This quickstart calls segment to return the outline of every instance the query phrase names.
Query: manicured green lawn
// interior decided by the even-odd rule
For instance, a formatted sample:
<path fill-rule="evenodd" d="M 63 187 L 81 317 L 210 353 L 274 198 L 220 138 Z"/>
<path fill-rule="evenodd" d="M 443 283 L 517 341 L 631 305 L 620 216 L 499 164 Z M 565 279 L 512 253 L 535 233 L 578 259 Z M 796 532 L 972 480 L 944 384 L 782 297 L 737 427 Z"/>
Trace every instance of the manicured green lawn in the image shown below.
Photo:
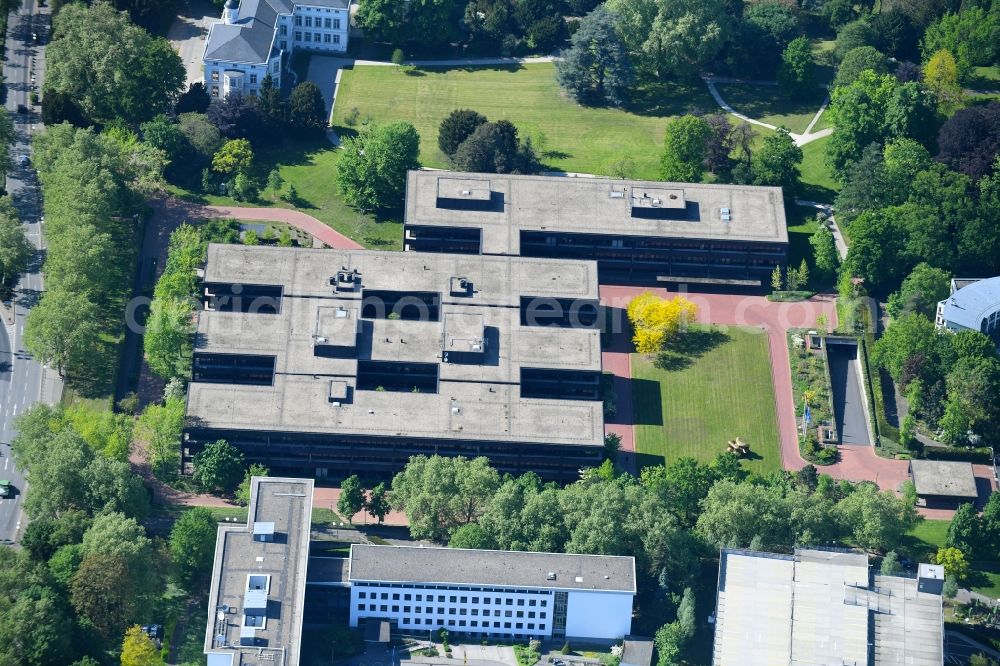
<path fill-rule="evenodd" d="M 973 89 L 982 89 L 995 90 L 1000 89 L 1000 66 L 994 66 L 986 67 L 974 67 L 967 87 Z"/>
<path fill-rule="evenodd" d="M 805 96 L 787 97 L 779 86 L 744 84 L 718 84 L 717 88 L 722 96 L 733 109 L 753 119 L 777 126 L 784 126 L 794 133 L 803 133 L 822 103 L 826 95 L 826 91 L 816 87 Z"/>
<path fill-rule="evenodd" d="M 727 441 L 740 436 L 750 445 L 754 455 L 745 462 L 749 469 L 762 473 L 781 469 L 776 416 L 770 361 L 766 336 L 759 330 L 735 327 L 695 327 L 670 347 L 674 349 L 654 359 L 637 353 L 632 355 L 633 390 L 636 445 L 639 452 L 648 456 L 648 464 L 656 464 L 665 458 L 668 463 L 686 455 L 707 463 L 726 450 Z"/>
<path fill-rule="evenodd" d="M 813 133 L 833 126 L 832 117 L 828 106 L 813 127 Z"/>
<path fill-rule="evenodd" d="M 825 148 L 830 139 L 828 136 L 824 138 L 811 142 L 802 147 L 803 155 L 803 161 L 800 167 L 802 190 L 799 194 L 799 198 L 827 203 L 832 203 L 841 186 L 834 179 L 825 161 Z"/>
<path fill-rule="evenodd" d="M 938 549 L 944 546 L 950 521 L 945 520 L 923 519 L 904 538 L 904 548 L 913 560 L 920 562 L 930 562 Z"/>
<path fill-rule="evenodd" d="M 638 91 L 629 111 L 581 106 L 563 94 L 555 80 L 555 68 L 550 62 L 515 66 L 416 69 L 410 75 L 390 67 L 364 66 L 344 70 L 332 120 L 338 132 L 349 134 L 359 127 L 347 127 L 345 119 L 357 108 L 359 120 L 379 122 L 404 120 L 413 124 L 421 136 L 421 159 L 425 166 L 447 168 L 447 160 L 436 144 L 440 121 L 454 109 L 472 108 L 492 120 L 507 119 L 514 123 L 522 136 L 530 136 L 547 169 L 600 174 L 606 172 L 609 164 L 627 155 L 635 161 L 635 177 L 656 178 L 666 119 L 697 108 L 709 112 L 718 108 L 701 80 L 686 84 L 664 83 Z"/>
<path fill-rule="evenodd" d="M 178 188 L 172 188 L 173 192 L 183 197 L 214 205 L 297 208 L 315 217 L 329 226 L 369 248 L 382 249 L 401 249 L 402 235 L 401 211 L 382 218 L 359 212 L 348 206 L 338 194 L 334 181 L 334 167 L 338 151 L 324 138 L 310 142 L 292 142 L 276 147 L 265 147 L 256 153 L 253 165 L 253 176 L 261 183 L 266 183 L 269 172 L 276 167 L 284 180 L 283 193 L 287 193 L 290 186 L 294 186 L 297 194 L 295 206 L 281 198 L 272 199 L 272 191 L 263 189 L 257 202 L 240 202 L 224 196 L 194 194 Z"/>

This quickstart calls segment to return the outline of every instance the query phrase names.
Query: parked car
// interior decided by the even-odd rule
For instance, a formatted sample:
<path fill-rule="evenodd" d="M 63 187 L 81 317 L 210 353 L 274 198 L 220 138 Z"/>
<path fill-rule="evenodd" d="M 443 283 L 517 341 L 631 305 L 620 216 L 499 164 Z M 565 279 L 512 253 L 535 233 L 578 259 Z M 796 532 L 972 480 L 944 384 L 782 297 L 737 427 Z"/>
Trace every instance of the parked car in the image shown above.
<path fill-rule="evenodd" d="M 9 480 L 0 480 L 0 498 L 6 498 L 12 496 L 12 487 Z"/>
<path fill-rule="evenodd" d="M 20 114 L 24 114 L 28 113 L 28 109 L 26 105 L 22 104 L 18 104 L 17 107 L 17 113 Z"/>
<path fill-rule="evenodd" d="M 27 154 L 22 153 L 18 155 L 18 165 L 22 167 L 26 166 L 30 163 L 30 159 Z"/>

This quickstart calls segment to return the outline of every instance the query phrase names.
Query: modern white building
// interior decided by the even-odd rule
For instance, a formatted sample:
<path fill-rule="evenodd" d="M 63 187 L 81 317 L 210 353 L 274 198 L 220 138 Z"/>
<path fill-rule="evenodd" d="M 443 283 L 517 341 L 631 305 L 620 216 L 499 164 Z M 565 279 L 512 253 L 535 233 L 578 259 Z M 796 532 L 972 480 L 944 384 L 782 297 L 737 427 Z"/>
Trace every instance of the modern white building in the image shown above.
<path fill-rule="evenodd" d="M 483 638 L 544 639 L 585 639 L 595 641 L 617 641 L 630 633 L 636 582 L 634 558 L 628 557 L 395 546 L 354 545 L 351 549 L 349 577 L 350 587 L 350 627 L 356 627 L 365 619 L 387 620 L 403 632 L 428 632 L 443 628 L 452 634 L 465 634 Z"/>
<path fill-rule="evenodd" d="M 1000 328 L 1000 276 L 984 279 L 955 278 L 951 282 L 951 293 L 949 297 L 939 302 L 937 307 L 936 324 L 937 329 L 955 332 L 966 330 L 975 330 L 994 337 Z"/>
<path fill-rule="evenodd" d="M 203 57 L 204 79 L 206 88 L 212 98 L 223 98 L 231 92 L 256 95 L 265 76 L 270 73 L 276 85 L 280 87 L 288 59 L 295 50 L 301 49 L 323 53 L 343 53 L 347 50 L 351 0 L 227 0 L 221 22 L 213 24 L 210 28 Z"/>

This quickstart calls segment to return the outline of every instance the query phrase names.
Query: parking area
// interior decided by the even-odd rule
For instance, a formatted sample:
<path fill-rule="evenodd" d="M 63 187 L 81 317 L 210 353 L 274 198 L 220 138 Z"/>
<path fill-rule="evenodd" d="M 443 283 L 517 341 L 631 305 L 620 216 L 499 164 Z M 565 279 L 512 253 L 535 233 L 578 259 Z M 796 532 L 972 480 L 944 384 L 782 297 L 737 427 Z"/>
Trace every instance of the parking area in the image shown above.
<path fill-rule="evenodd" d="M 189 0 L 182 5 L 177 19 L 168 31 L 167 38 L 180 54 L 187 73 L 186 85 L 203 80 L 202 58 L 209 26 L 220 20 L 220 9 L 208 0 Z"/>

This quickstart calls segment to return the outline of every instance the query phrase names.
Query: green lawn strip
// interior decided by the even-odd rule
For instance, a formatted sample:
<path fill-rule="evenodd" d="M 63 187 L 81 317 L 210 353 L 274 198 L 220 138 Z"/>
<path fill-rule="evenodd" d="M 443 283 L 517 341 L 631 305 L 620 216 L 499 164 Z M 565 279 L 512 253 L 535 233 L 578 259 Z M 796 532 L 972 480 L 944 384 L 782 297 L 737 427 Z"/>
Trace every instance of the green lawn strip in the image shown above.
<path fill-rule="evenodd" d="M 834 180 L 831 172 L 825 161 L 825 149 L 830 137 L 825 137 L 802 146 L 803 156 L 803 161 L 800 167 L 800 182 L 802 186 L 798 194 L 799 198 L 826 203 L 832 203 L 841 186 Z"/>
<path fill-rule="evenodd" d="M 675 351 L 669 351 L 657 359 L 638 354 L 632 356 L 632 383 L 637 451 L 648 456 L 648 463 L 671 462 L 686 455 L 707 463 L 726 450 L 726 442 L 740 435 L 750 446 L 754 456 L 744 462 L 749 470 L 762 473 L 781 469 L 776 412 L 767 339 L 759 330 L 735 327 L 720 328 L 697 326 L 672 345 Z"/>
<path fill-rule="evenodd" d="M 635 161 L 635 177 L 656 178 L 667 118 L 698 109 L 710 112 L 718 109 L 701 80 L 684 83 L 664 82 L 637 88 L 629 110 L 581 106 L 564 95 L 555 80 L 554 66 L 550 63 L 535 63 L 527 65 L 416 69 L 408 74 L 391 67 L 357 66 L 343 72 L 333 119 L 336 131 L 348 136 L 361 126 L 346 127 L 346 120 L 356 108 L 360 122 L 408 121 L 415 126 L 421 137 L 421 160 L 425 166 L 443 168 L 449 165 L 437 145 L 438 124 L 453 109 L 472 108 L 491 120 L 508 119 L 516 125 L 522 136 L 530 136 L 547 169 L 602 174 L 611 162 L 628 155 Z"/>
<path fill-rule="evenodd" d="M 790 97 L 785 94 L 780 86 L 769 85 L 741 84 L 717 84 L 717 89 L 725 101 L 736 111 L 756 120 L 777 126 L 784 126 L 794 133 L 803 133 L 825 99 L 826 91 L 815 87 L 806 95 Z"/>
<path fill-rule="evenodd" d="M 300 210 L 315 217 L 335 230 L 372 249 L 401 249 L 402 237 L 401 211 L 382 217 L 361 213 L 347 205 L 338 193 L 334 181 L 334 168 L 337 150 L 324 138 L 311 142 L 295 142 L 280 146 L 260 148 L 255 155 L 252 175 L 259 183 L 264 184 L 270 171 L 276 166 L 285 182 L 281 192 L 287 193 L 293 185 L 297 195 L 294 205 L 279 197 L 273 199 L 270 189 L 262 189 L 257 202 L 241 202 L 226 196 L 196 194 L 174 186 L 169 188 L 175 195 L 201 203 L 227 206 L 278 207 Z"/>
<path fill-rule="evenodd" d="M 984 90 L 996 90 L 1000 89 L 1000 66 L 995 65 L 987 67 L 974 67 L 968 81 L 966 88 Z"/>
<path fill-rule="evenodd" d="M 808 288 L 814 292 L 823 290 L 834 286 L 832 278 L 823 279 L 819 272 L 815 269 L 813 249 L 809 240 L 819 226 L 816 216 L 817 210 L 811 207 L 799 206 L 786 200 L 786 216 L 789 241 L 789 265 L 798 268 L 804 258 L 810 270 Z"/>
<path fill-rule="evenodd" d="M 902 550 L 913 560 L 917 562 L 932 562 L 937 550 L 944 546 L 950 520 L 923 519 L 912 529 L 907 534 L 903 540 Z"/>

